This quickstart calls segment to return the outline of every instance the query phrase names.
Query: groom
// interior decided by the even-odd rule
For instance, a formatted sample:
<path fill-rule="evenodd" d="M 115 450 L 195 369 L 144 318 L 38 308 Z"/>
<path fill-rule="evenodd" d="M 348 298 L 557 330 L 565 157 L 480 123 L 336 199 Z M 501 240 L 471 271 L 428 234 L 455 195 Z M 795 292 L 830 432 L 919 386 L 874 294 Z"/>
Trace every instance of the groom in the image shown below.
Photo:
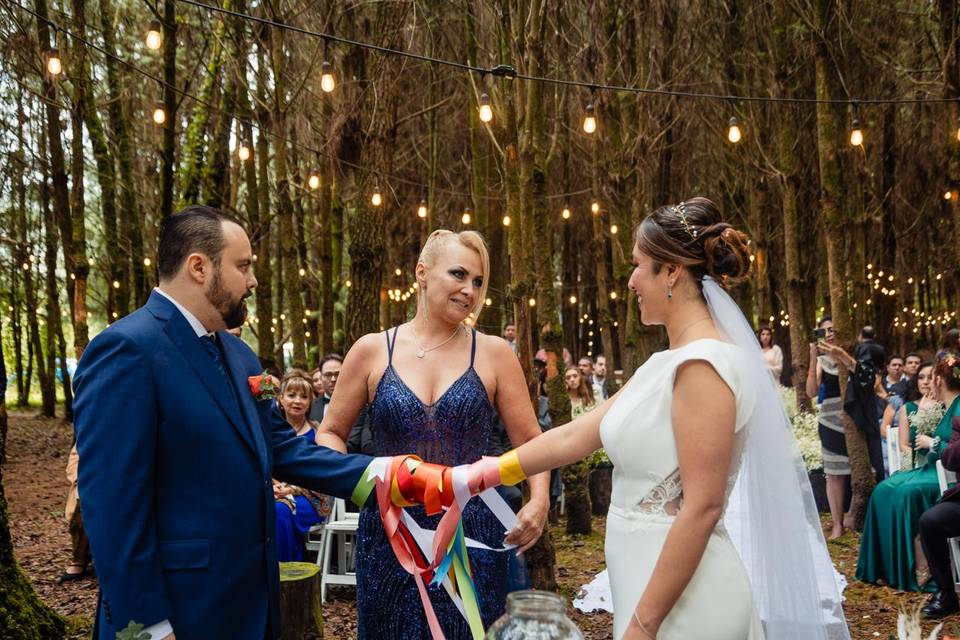
<path fill-rule="evenodd" d="M 347 499 L 371 458 L 341 454 L 299 439 L 268 398 L 255 398 L 247 379 L 263 371 L 252 350 L 225 330 L 242 325 L 246 315 L 245 301 L 256 285 L 251 244 L 237 220 L 210 207 L 192 206 L 162 222 L 158 251 L 159 284 L 144 307 L 110 326 L 90 343 L 79 363 L 75 379 L 75 427 L 80 460 L 79 489 L 101 589 L 93 638 L 111 640 L 132 622 L 143 624 L 152 639 L 273 639 L 279 635 L 279 584 L 275 540 L 275 512 L 271 477 Z"/>

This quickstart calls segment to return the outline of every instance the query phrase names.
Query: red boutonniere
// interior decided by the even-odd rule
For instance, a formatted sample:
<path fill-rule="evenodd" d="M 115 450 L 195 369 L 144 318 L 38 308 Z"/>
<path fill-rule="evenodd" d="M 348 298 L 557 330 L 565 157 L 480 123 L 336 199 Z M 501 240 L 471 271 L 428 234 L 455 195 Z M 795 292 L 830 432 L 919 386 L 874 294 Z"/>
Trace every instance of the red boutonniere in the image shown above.
<path fill-rule="evenodd" d="M 264 371 L 264 373 L 248 377 L 248 382 L 251 392 L 256 400 L 262 400 L 276 398 L 279 388 L 276 378 Z"/>

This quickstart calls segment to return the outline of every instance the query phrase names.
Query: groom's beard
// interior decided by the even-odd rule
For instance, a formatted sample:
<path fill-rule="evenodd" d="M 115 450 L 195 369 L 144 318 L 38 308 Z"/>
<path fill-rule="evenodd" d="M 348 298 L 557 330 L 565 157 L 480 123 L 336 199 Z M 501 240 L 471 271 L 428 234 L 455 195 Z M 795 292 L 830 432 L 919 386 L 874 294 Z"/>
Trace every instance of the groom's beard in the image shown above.
<path fill-rule="evenodd" d="M 220 314 L 225 326 L 229 329 L 237 328 L 242 326 L 247 316 L 246 298 L 251 295 L 249 289 L 239 300 L 232 300 L 228 291 L 223 288 L 219 268 L 214 273 L 213 281 L 210 289 L 206 294 L 207 300 Z"/>

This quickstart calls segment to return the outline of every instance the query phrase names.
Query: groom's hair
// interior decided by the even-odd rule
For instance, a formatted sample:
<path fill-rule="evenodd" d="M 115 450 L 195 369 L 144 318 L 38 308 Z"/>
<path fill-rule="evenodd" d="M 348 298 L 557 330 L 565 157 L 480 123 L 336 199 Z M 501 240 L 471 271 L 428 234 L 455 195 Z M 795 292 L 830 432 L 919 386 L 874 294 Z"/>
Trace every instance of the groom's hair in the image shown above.
<path fill-rule="evenodd" d="M 191 205 L 167 218 L 161 224 L 158 248 L 158 273 L 160 280 L 169 280 L 175 277 L 187 257 L 192 253 L 201 253 L 209 257 L 218 270 L 224 245 L 223 222 L 231 222 L 242 226 L 236 218 L 216 208 L 200 205 Z"/>

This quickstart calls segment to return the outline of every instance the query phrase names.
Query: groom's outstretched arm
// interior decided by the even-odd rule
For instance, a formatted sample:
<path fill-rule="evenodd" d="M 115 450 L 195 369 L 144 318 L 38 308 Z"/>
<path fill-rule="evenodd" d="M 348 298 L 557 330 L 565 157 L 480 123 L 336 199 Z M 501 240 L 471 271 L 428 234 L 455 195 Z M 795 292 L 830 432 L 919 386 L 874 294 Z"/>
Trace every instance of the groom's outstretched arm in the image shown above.
<path fill-rule="evenodd" d="M 147 627 L 171 617 L 171 609 L 165 589 L 158 545 L 154 506 L 155 480 L 158 435 L 155 392 L 150 369 L 136 344 L 121 332 L 107 330 L 91 342 L 80 360 L 74 382 L 74 420 L 79 456 L 78 480 L 85 526 L 96 563 L 104 610 L 117 628 L 124 628 L 131 620 Z"/>
<path fill-rule="evenodd" d="M 295 485 L 337 497 L 349 499 L 373 457 L 357 454 L 346 454 L 324 447 L 309 443 L 303 438 L 295 435 L 292 428 L 278 409 L 274 408 L 271 413 L 273 460 L 273 477 Z"/>

